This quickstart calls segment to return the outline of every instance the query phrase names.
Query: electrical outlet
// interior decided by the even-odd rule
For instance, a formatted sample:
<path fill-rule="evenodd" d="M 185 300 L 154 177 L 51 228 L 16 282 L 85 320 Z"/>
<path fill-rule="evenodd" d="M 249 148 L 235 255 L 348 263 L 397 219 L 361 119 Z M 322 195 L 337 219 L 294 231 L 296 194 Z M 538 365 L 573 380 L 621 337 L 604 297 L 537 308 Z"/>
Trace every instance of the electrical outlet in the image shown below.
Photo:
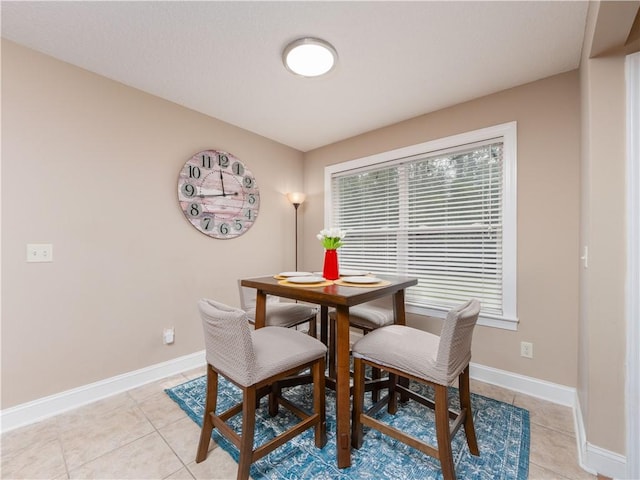
<path fill-rule="evenodd" d="M 527 358 L 533 358 L 533 344 L 530 342 L 521 342 L 521 356 Z"/>
<path fill-rule="evenodd" d="M 167 328 L 163 329 L 163 343 L 166 345 L 172 344 L 174 343 L 175 331 L 173 327 L 169 328 Z"/>
<path fill-rule="evenodd" d="M 53 262 L 52 248 L 52 244 L 27 244 L 27 262 Z"/>

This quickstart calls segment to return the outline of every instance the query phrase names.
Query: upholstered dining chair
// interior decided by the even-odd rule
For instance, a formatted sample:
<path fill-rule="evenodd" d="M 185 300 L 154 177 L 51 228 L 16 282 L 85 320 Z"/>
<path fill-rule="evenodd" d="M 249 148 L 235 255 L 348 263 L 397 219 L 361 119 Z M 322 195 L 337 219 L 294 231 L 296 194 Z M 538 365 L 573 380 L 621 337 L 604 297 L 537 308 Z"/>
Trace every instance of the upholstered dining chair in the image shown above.
<path fill-rule="evenodd" d="M 360 329 L 366 334 L 374 330 L 394 323 L 394 313 L 392 308 L 388 308 L 371 303 L 354 306 L 349 309 L 349 320 L 350 326 Z M 329 316 L 332 321 L 336 321 L 336 311 L 330 311 Z"/>
<path fill-rule="evenodd" d="M 469 451 L 478 457 L 479 453 L 473 422 L 469 384 L 469 367 L 473 331 L 480 311 L 480 301 L 473 299 L 450 311 L 444 321 L 440 336 L 403 325 L 392 325 L 376 329 L 353 345 L 354 365 L 354 400 L 352 430 L 352 446 L 357 449 L 363 444 L 363 425 L 376 429 L 440 461 L 444 480 L 456 479 L 452 453 L 451 439 L 463 424 Z M 371 416 L 386 404 L 389 414 L 397 413 L 397 393 L 402 393 L 409 398 L 435 410 L 436 448 Z M 363 411 L 364 397 L 364 365 L 386 370 L 389 374 L 389 394 L 371 407 L 367 412 Z M 434 402 L 397 383 L 398 376 L 431 386 L 435 391 Z M 448 400 L 448 388 L 458 378 L 460 412 L 450 411 Z M 454 420 L 451 427 L 449 422 L 450 418 Z"/>
<path fill-rule="evenodd" d="M 316 323 L 318 308 L 297 303 L 280 301 L 280 297 L 267 296 L 266 315 L 265 326 L 293 327 L 309 322 L 309 327 L 308 334 L 316 338 L 317 332 L 317 327 Z M 252 324 L 255 323 L 256 301 L 256 293 L 255 289 L 244 287 L 241 284 L 241 280 L 238 280 L 238 284 L 241 308 L 246 312 L 249 320 Z"/>
<path fill-rule="evenodd" d="M 256 330 L 251 330 L 244 311 L 207 299 L 201 299 L 198 304 L 204 331 L 207 367 L 207 387 L 203 423 L 196 458 L 197 464 L 206 459 L 213 429 L 217 428 L 219 432 L 240 450 L 237 480 L 248 480 L 251 464 L 306 430 L 313 427 L 315 432 L 315 444 L 319 449 L 326 444 L 326 434 L 324 376 L 326 348 L 320 341 L 296 330 L 279 327 L 266 327 Z M 295 373 L 310 367 L 313 379 L 313 414 L 277 395 L 274 400 L 300 418 L 300 422 L 264 444 L 254 448 L 257 397 L 259 390 Z M 220 374 L 242 390 L 242 401 L 224 412 L 217 414 L 218 381 Z M 239 434 L 227 423 L 229 419 L 242 412 L 242 429 Z"/>

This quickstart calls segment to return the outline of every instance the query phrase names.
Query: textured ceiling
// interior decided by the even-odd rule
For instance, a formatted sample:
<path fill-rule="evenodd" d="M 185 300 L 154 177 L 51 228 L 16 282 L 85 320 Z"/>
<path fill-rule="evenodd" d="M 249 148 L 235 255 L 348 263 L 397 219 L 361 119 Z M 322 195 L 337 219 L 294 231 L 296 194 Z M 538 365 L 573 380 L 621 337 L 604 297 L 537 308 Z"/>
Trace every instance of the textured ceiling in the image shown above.
<path fill-rule="evenodd" d="M 471 2 L 139 2 L 2 2 L 2 37 L 70 63 L 304 151 L 326 145 L 383 126 L 555 74 L 578 68 L 588 6 L 587 1 Z M 283 67 L 280 53 L 291 40 L 310 35 L 328 40 L 338 51 L 339 64 L 327 77 L 311 79 L 294 76 Z"/>

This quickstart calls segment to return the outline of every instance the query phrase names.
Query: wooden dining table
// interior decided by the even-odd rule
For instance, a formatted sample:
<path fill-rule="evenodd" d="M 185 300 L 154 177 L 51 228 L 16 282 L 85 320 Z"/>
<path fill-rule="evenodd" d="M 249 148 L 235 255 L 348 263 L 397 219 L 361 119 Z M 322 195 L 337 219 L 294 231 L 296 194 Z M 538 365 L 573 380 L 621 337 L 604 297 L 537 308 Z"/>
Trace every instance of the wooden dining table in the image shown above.
<path fill-rule="evenodd" d="M 244 279 L 240 280 L 242 286 L 257 289 L 256 305 L 255 328 L 265 327 L 266 301 L 267 295 L 271 295 L 319 305 L 321 316 L 321 339 L 326 345 L 328 341 L 328 308 L 335 308 L 336 314 L 335 350 L 336 354 L 335 376 L 336 410 L 336 436 L 337 464 L 340 469 L 351 466 L 350 417 L 350 360 L 349 337 L 349 308 L 353 306 L 391 295 L 393 302 L 395 324 L 405 324 L 405 289 L 419 283 L 415 278 L 400 276 L 376 275 L 381 281 L 379 285 L 348 285 L 326 282 L 321 286 L 293 285 L 285 280 L 272 276 Z"/>

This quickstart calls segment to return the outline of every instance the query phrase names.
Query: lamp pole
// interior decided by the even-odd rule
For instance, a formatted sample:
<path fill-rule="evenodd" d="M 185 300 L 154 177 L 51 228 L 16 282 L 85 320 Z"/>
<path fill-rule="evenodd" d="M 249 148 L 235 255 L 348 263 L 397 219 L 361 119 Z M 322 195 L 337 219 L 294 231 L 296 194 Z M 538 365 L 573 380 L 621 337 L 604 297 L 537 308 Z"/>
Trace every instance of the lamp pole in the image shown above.
<path fill-rule="evenodd" d="M 295 270 L 297 273 L 298 269 L 298 209 L 300 205 L 300 203 L 293 203 L 293 204 L 295 211 Z"/>
<path fill-rule="evenodd" d="M 289 193 L 288 192 L 287 196 L 289 200 L 293 205 L 295 210 L 295 271 L 299 270 L 298 269 L 298 209 L 300 205 L 304 202 L 306 196 L 304 193 L 297 192 Z"/>

